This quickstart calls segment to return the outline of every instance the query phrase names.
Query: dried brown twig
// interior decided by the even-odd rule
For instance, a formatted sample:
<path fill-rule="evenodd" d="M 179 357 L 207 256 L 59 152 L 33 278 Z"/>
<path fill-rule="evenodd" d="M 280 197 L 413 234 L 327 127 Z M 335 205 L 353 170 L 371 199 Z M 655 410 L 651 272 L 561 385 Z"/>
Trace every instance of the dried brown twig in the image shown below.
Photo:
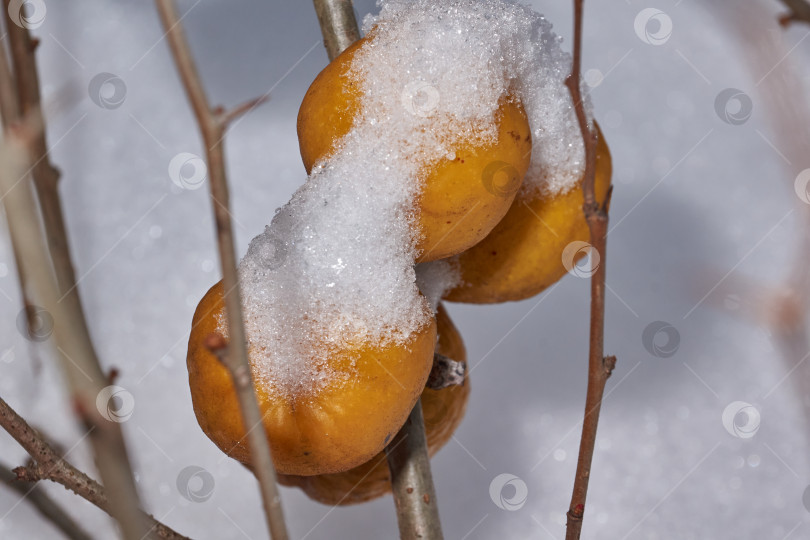
<path fill-rule="evenodd" d="M 97 398 L 107 384 L 101 370 L 75 288 L 62 295 L 51 273 L 51 258 L 44 241 L 45 235 L 39 222 L 39 209 L 33 195 L 28 175 L 33 169 L 31 160 L 43 130 L 42 115 L 38 111 L 24 116 L 16 124 L 10 125 L 0 149 L 0 187 L 13 241 L 18 247 L 17 262 L 21 270 L 36 288 L 37 298 L 54 320 L 54 340 L 76 417 L 89 434 L 97 467 L 105 485 L 116 487 L 109 492 L 108 511 L 119 523 L 124 539 L 142 540 L 148 529 L 139 509 L 140 505 L 120 425 L 104 417 L 96 406 Z M 9 72 L 0 73 L 0 92 L 6 94 L 13 85 L 8 81 Z M 5 94 L 0 100 L 5 103 L 13 102 L 13 98 Z M 26 100 L 18 96 L 19 103 Z"/>
<path fill-rule="evenodd" d="M 31 171 L 42 215 L 46 238 L 60 294 L 65 294 L 76 285 L 75 273 L 71 260 L 69 246 L 58 189 L 60 174 L 49 160 L 45 129 L 36 132 L 31 142 L 29 159 L 31 164 Z M 7 25 L 11 57 L 16 78 L 19 109 L 21 115 L 34 117 L 37 123 L 44 125 L 41 109 L 40 87 L 35 52 L 38 41 L 32 39 L 27 28 L 12 23 Z M 5 8 L 8 12 L 10 0 L 4 0 Z"/>
<path fill-rule="evenodd" d="M 34 460 L 32 464 L 14 469 L 15 477 L 20 481 L 30 483 L 42 480 L 49 480 L 62 485 L 109 514 L 113 511 L 106 489 L 62 458 L 52 446 L 0 397 L 0 424 L 29 454 Z M 146 514 L 136 509 L 140 518 L 146 525 L 143 536 L 137 540 L 142 540 L 148 536 L 172 540 L 182 540 L 187 538 Z M 30 491 L 30 487 L 26 486 L 26 495 Z"/>
<path fill-rule="evenodd" d="M 253 470 L 260 484 L 265 514 L 272 539 L 284 540 L 288 537 L 283 515 L 270 448 L 254 389 L 247 353 L 246 333 L 244 328 L 233 234 L 229 210 L 229 194 L 224 157 L 224 134 L 232 115 L 220 109 L 215 110 L 210 106 L 200 79 L 173 0 L 155 0 L 177 69 L 197 120 L 205 146 L 212 201 L 217 233 L 217 241 L 225 291 L 225 301 L 227 322 L 230 334 L 230 344 L 223 359 L 232 376 L 250 448 Z M 253 107 L 238 107 L 238 111 L 246 111 Z"/>
<path fill-rule="evenodd" d="M 574 38 L 572 67 L 566 83 L 571 94 L 584 143 L 586 165 L 583 183 L 584 204 L 583 209 L 590 233 L 592 248 L 600 255 L 600 263 L 591 279 L 591 302 L 588 379 L 584 418 L 572 498 L 567 515 L 566 540 L 576 540 L 580 538 L 601 405 L 606 382 L 615 366 L 617 359 L 613 356 L 604 357 L 604 325 L 607 229 L 610 192 L 603 203 L 597 202 L 595 195 L 595 169 L 597 134 L 595 129 L 589 127 L 583 104 L 580 79 L 582 48 L 582 27 L 584 0 L 574 0 Z"/>
<path fill-rule="evenodd" d="M 14 83 L 14 78 L 7 59 L 4 45 L 0 42 L 0 84 L 4 86 L 0 91 L 0 115 L 4 132 L 8 130 L 9 126 L 18 121 L 20 116 L 20 106 Z M 35 304 L 31 297 L 31 293 L 27 277 L 21 270 L 19 263 L 19 248 L 11 236 L 11 246 L 14 257 L 23 306 L 26 314 L 26 319 L 28 336 L 35 335 L 36 323 L 36 309 Z"/>

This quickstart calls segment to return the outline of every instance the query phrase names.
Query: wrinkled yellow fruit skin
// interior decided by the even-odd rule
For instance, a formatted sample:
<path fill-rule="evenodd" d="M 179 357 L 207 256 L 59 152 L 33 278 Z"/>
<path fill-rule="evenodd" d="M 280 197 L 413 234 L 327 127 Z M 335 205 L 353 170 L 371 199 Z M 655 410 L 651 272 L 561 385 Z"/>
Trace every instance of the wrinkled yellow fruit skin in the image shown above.
<path fill-rule="evenodd" d="M 279 482 L 283 485 L 300 487 L 310 498 L 328 505 L 344 505 L 360 503 L 379 497 L 391 491 L 389 476 L 385 453 L 381 452 L 364 464 L 342 473 L 302 477 L 301 476 L 279 475 Z M 432 456 L 448 441 L 463 418 L 470 389 L 470 384 L 468 379 L 463 386 L 453 386 L 439 390 L 424 389 L 421 397 L 429 454 Z M 459 362 L 466 362 L 466 353 L 461 336 L 442 306 L 437 313 L 438 341 L 437 351 Z"/>
<path fill-rule="evenodd" d="M 526 197 L 518 196 L 507 214 L 484 240 L 458 256 L 462 284 L 444 294 L 444 300 L 471 303 L 494 303 L 523 300 L 537 294 L 560 279 L 567 271 L 562 260 L 563 249 L 573 241 L 589 241 L 590 233 L 583 212 L 582 180 L 566 193 L 558 194 L 537 193 Z M 595 190 L 597 201 L 605 201 L 611 182 L 611 156 L 604 138 L 599 130 L 596 161 Z M 581 252 L 575 260 L 585 255 Z"/>
<path fill-rule="evenodd" d="M 275 465 L 279 474 L 312 475 L 345 471 L 366 462 L 382 450 L 389 439 L 398 431 L 419 398 L 431 369 L 437 329 L 435 319 L 431 321 L 413 335 L 405 346 L 360 343 L 348 350 L 335 351 L 329 358 L 329 369 L 347 374 L 342 380 L 335 379 L 315 393 L 290 397 L 268 392 L 259 385 L 255 387 Z M 199 424 L 208 437 L 225 453 L 250 467 L 250 453 L 233 384 L 226 368 L 203 344 L 211 333 L 218 333 L 217 322 L 224 314 L 223 286 L 220 281 L 210 289 L 199 304 L 193 318 L 187 360 L 193 406 Z"/>
<path fill-rule="evenodd" d="M 484 238 L 503 217 L 512 203 L 530 163 L 531 153 L 531 136 L 528 122 L 521 104 L 504 98 L 496 113 L 498 133 L 494 143 L 479 146 L 468 143 L 454 145 L 454 159 L 444 159 L 423 169 L 419 178 L 422 189 L 415 203 L 415 214 L 417 218 L 417 263 L 445 258 L 464 251 Z M 327 159 L 336 152 L 343 136 L 350 131 L 360 113 L 362 95 L 358 86 L 348 75 L 352 60 L 357 50 L 370 42 L 367 37 L 352 45 L 325 68 L 316 78 L 308 90 L 300 107 L 297 126 L 300 150 L 307 173 L 318 161 Z"/>

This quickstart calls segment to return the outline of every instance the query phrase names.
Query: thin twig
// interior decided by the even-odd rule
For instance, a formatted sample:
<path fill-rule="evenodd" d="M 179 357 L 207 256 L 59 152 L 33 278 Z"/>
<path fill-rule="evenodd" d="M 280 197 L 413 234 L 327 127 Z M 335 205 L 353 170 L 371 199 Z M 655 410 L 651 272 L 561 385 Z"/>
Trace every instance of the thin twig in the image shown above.
<path fill-rule="evenodd" d="M 219 116 L 221 123 L 226 127 L 238 118 L 254 109 L 265 102 L 269 101 L 270 97 L 269 93 L 264 95 L 250 100 L 227 111 L 219 107 L 214 110 L 214 113 Z"/>
<path fill-rule="evenodd" d="M 8 63 L 4 44 L 0 40 L 0 114 L 4 133 L 8 130 L 9 126 L 17 122 L 20 117 L 20 106 L 14 83 L 14 77 Z M 31 293 L 27 277 L 21 270 L 19 263 L 19 249 L 13 237 L 11 237 L 11 246 L 14 257 L 21 297 L 26 316 L 26 321 L 28 336 L 33 336 L 37 327 L 35 302 L 30 297 Z"/>
<path fill-rule="evenodd" d="M 72 540 L 91 540 L 90 535 L 51 498 L 39 486 L 28 483 L 20 479 L 4 465 L 0 465 L 0 483 L 4 484 L 21 496 L 68 538 Z"/>
<path fill-rule="evenodd" d="M 397 516 L 400 540 L 423 539 L 437 540 L 443 538 L 434 486 L 431 475 L 421 403 L 419 400 L 404 425 L 386 447 L 386 452 Z"/>
<path fill-rule="evenodd" d="M 225 291 L 231 291 L 225 297 L 226 311 L 230 340 L 225 363 L 232 375 L 250 447 L 253 470 L 260 484 L 266 518 L 272 538 L 282 540 L 288 537 L 283 515 L 270 448 L 254 389 L 248 358 L 231 221 L 229 211 L 229 191 L 225 167 L 223 135 L 227 126 L 225 122 L 231 115 L 213 110 L 208 101 L 173 0 L 155 0 L 167 37 L 175 63 L 198 123 L 205 144 L 212 201 L 217 232 L 217 241 Z"/>
<path fill-rule="evenodd" d="M 336 57 L 353 43 L 360 39 L 360 35 L 351 0 L 313 0 L 316 12 L 322 33 L 326 50 L 330 61 Z"/>
<path fill-rule="evenodd" d="M 566 540 L 578 540 L 580 537 L 602 399 L 606 382 L 616 364 L 616 357 L 604 357 L 604 323 L 607 227 L 610 192 L 601 204 L 595 198 L 595 168 L 597 135 L 595 130 L 589 127 L 583 103 L 580 78 L 582 49 L 582 27 L 584 0 L 574 0 L 574 31 L 573 60 L 570 74 L 566 80 L 566 84 L 571 94 L 584 143 L 586 168 L 583 183 L 583 211 L 589 228 L 592 247 L 599 255 L 600 263 L 591 279 L 591 304 L 589 350 L 589 369 L 584 418 L 572 498 L 567 515 Z"/>
<path fill-rule="evenodd" d="M 35 287 L 38 299 L 53 319 L 55 353 L 58 357 L 65 375 L 75 415 L 89 435 L 97 468 L 105 485 L 116 487 L 109 492 L 109 512 L 119 523 L 122 535 L 127 539 L 141 540 L 148 530 L 139 510 L 140 505 L 120 425 L 104 417 L 96 406 L 97 398 L 107 384 L 100 367 L 76 291 L 66 295 L 60 300 L 59 290 L 51 272 L 51 261 L 40 222 L 38 209 L 28 177 L 33 147 L 43 127 L 41 114 L 26 115 L 7 132 L 0 149 L 0 189 L 10 226 L 10 232 L 20 250 L 18 264 Z M 0 83 L 0 91 L 8 85 Z"/>
<path fill-rule="evenodd" d="M 29 454 L 34 461 L 31 465 L 14 469 L 15 476 L 18 480 L 31 483 L 41 480 L 48 480 L 58 483 L 112 516 L 112 506 L 104 487 L 66 461 L 42 435 L 31 427 L 7 402 L 0 398 L 0 424 Z M 189 539 L 156 520 L 151 516 L 135 508 L 140 518 L 148 526 L 140 540 L 147 537 L 176 540 Z"/>
<path fill-rule="evenodd" d="M 64 295 L 73 288 L 76 282 L 75 271 L 72 263 L 61 202 L 58 190 L 60 173 L 49 160 L 45 132 L 44 128 L 36 133 L 30 145 L 30 155 L 31 171 L 42 215 L 48 247 L 56 278 L 59 292 Z M 42 113 L 40 87 L 35 54 L 37 42 L 32 39 L 27 28 L 13 23 L 6 23 L 18 94 L 21 115 L 33 117 L 38 124 L 45 125 Z M 10 0 L 4 0 L 5 9 L 8 13 Z M 77 293 L 76 304 L 82 309 Z"/>

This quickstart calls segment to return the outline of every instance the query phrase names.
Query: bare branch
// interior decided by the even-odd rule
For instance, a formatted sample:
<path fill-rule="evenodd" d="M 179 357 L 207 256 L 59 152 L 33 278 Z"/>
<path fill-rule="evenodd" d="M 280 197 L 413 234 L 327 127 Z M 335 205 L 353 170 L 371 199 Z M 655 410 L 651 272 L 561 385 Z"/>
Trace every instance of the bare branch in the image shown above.
<path fill-rule="evenodd" d="M 322 32 L 324 43 L 330 62 L 353 43 L 360 39 L 360 35 L 351 0 L 313 0 L 316 12 Z"/>
<path fill-rule="evenodd" d="M 574 34 L 573 59 L 570 76 L 565 80 L 571 94 L 584 143 L 586 168 L 583 183 L 583 211 L 589 228 L 592 247 L 600 255 L 600 263 L 591 279 L 591 302 L 588 379 L 584 418 L 572 498 L 567 515 L 566 540 L 576 540 L 580 538 L 601 405 L 606 382 L 616 364 L 616 357 L 604 357 L 604 324 L 607 226 L 610 190 L 604 203 L 597 202 L 595 194 L 595 170 L 597 135 L 596 130 L 589 127 L 583 103 L 580 78 L 582 49 L 582 28 L 584 0 L 574 0 Z"/>
<path fill-rule="evenodd" d="M 52 446 L 0 397 L 0 424 L 29 454 L 34 461 L 31 465 L 14 469 L 15 479 L 26 482 L 35 482 L 41 480 L 49 480 L 60 484 L 112 516 L 113 509 L 104 487 L 62 458 Z M 138 540 L 148 537 L 175 540 L 188 539 L 136 508 L 135 510 L 148 529 L 144 528 L 144 534 Z"/>
<path fill-rule="evenodd" d="M 29 147 L 31 171 L 41 211 L 50 255 L 60 293 L 65 294 L 73 288 L 76 282 L 75 273 L 72 263 L 61 202 L 58 191 L 60 173 L 49 160 L 45 132 L 44 128 L 36 133 Z M 28 29 L 12 23 L 7 25 L 11 54 L 16 80 L 21 115 L 34 117 L 35 122 L 44 126 L 41 103 L 40 88 L 35 53 L 37 42 L 31 38 Z M 7 12 L 11 0 L 3 0 Z M 81 310 L 81 305 L 77 295 L 76 302 Z"/>
<path fill-rule="evenodd" d="M 33 146 L 43 128 L 40 114 L 27 115 L 7 133 L 0 148 L 0 186 L 12 236 L 19 247 L 18 262 L 23 273 L 32 279 L 39 300 L 54 320 L 54 340 L 66 379 L 74 411 L 78 420 L 88 432 L 98 470 L 105 485 L 116 487 L 110 494 L 109 506 L 111 515 L 119 522 L 122 534 L 127 539 L 140 540 L 147 532 L 147 528 L 138 509 L 140 505 L 120 425 L 102 416 L 96 406 L 97 397 L 106 385 L 89 333 L 77 293 L 67 294 L 60 300 L 58 288 L 51 275 L 51 263 L 39 220 L 38 209 L 27 177 Z"/>
<path fill-rule="evenodd" d="M 20 105 L 15 89 L 14 77 L 9 67 L 4 44 L 0 40 L 0 114 L 4 133 L 8 130 L 9 126 L 20 120 Z M 23 306 L 25 310 L 28 335 L 32 336 L 36 327 L 36 309 L 34 301 L 30 297 L 31 293 L 27 277 L 21 270 L 19 263 L 19 249 L 13 237 L 11 237 L 11 245 L 14 256 L 17 275 Z"/>
<path fill-rule="evenodd" d="M 421 403 L 419 400 L 404 425 L 386 448 L 386 452 L 401 539 L 406 540 L 421 538 L 436 540 L 443 538 L 434 486 L 431 475 Z"/>
<path fill-rule="evenodd" d="M 41 515 L 55 526 L 68 538 L 72 540 L 91 540 L 90 536 L 54 501 L 41 489 L 37 486 L 20 479 L 4 465 L 0 465 L 0 483 L 7 485 L 36 509 Z"/>
<path fill-rule="evenodd" d="M 231 291 L 225 295 L 226 314 L 230 336 L 230 345 L 225 361 L 233 379 L 250 447 L 253 470 L 260 484 L 266 518 L 272 538 L 282 540 L 288 538 L 281 506 L 269 444 L 255 393 L 249 366 L 235 254 L 235 249 L 229 210 L 229 191 L 225 167 L 223 135 L 226 127 L 227 115 L 218 114 L 209 104 L 173 0 L 155 0 L 163 24 L 175 63 L 198 123 L 205 144 L 213 209 L 217 231 L 217 241 L 225 291 Z M 252 429 L 257 426 L 263 429 Z"/>
<path fill-rule="evenodd" d="M 442 532 L 428 454 L 421 402 L 417 402 L 408 419 L 398 433 L 389 443 L 386 450 L 401 539 L 419 538 L 442 539 Z M 351 0 L 313 0 L 318 17 L 330 62 L 360 37 Z M 436 353 L 434 357 L 434 364 L 427 387 L 436 389 L 463 383 L 467 367 Z"/>
<path fill-rule="evenodd" d="M 214 113 L 219 117 L 219 121 L 226 127 L 235 120 L 245 114 L 251 111 L 260 105 L 270 100 L 270 94 L 265 94 L 265 95 L 255 98 L 235 107 L 230 112 L 223 109 L 219 110 L 215 109 Z"/>

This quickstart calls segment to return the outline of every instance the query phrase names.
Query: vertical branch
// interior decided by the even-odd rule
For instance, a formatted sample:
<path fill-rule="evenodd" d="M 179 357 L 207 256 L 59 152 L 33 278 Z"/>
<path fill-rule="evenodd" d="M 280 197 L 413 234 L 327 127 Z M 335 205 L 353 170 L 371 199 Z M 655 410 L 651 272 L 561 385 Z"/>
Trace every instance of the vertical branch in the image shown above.
<path fill-rule="evenodd" d="M 10 225 L 10 231 L 20 249 L 18 262 L 23 272 L 30 277 L 37 290 L 38 298 L 53 318 L 54 342 L 66 377 L 74 411 L 89 436 L 94 451 L 95 461 L 103 482 L 110 489 L 109 506 L 111 515 L 117 520 L 125 539 L 140 540 L 148 532 L 139 510 L 139 501 L 120 425 L 103 417 L 96 405 L 97 397 L 106 385 L 106 380 L 100 368 L 76 294 L 69 294 L 60 299 L 56 284 L 52 277 L 49 258 L 32 189 L 26 175 L 29 169 L 30 141 L 43 126 L 20 123 L 8 133 L 0 150 L 0 188 Z"/>
<path fill-rule="evenodd" d="M 14 78 L 9 66 L 4 45 L 0 41 L 0 86 L 0 116 L 2 120 L 2 126 L 4 134 L 10 126 L 20 119 L 20 106 L 14 86 Z M 26 275 L 21 270 L 19 263 L 19 248 L 12 236 L 11 243 L 23 305 L 26 315 L 26 320 L 28 335 L 33 335 L 36 328 L 36 308 L 30 296 L 31 292 Z"/>
<path fill-rule="evenodd" d="M 224 285 L 227 320 L 230 336 L 230 344 L 224 361 L 232 376 L 251 452 L 252 466 L 260 485 L 266 519 L 272 538 L 276 540 L 286 540 L 287 534 L 269 444 L 254 389 L 247 353 L 247 345 L 243 319 L 233 234 L 229 211 L 229 192 L 225 167 L 223 141 L 228 119 L 234 117 L 222 111 L 215 111 L 210 107 L 173 0 L 155 0 L 165 30 L 175 63 L 198 123 L 205 146 L 212 202 L 217 232 L 217 241 Z"/>
<path fill-rule="evenodd" d="M 352 0 L 313 0 L 328 56 L 330 61 L 336 57 L 353 43 L 360 39 L 358 24 L 354 15 Z"/>
<path fill-rule="evenodd" d="M 45 130 L 43 129 L 34 135 L 30 145 L 30 155 L 31 171 L 41 211 L 48 246 L 60 293 L 65 294 L 73 288 L 76 282 L 74 269 L 71 260 L 69 246 L 61 203 L 58 191 L 59 172 L 48 159 L 48 153 Z M 9 38 L 11 56 L 16 77 L 19 110 L 22 115 L 30 116 L 39 124 L 44 125 L 40 104 L 41 100 L 35 53 L 37 42 L 31 38 L 28 29 L 12 23 L 6 24 Z M 5 8 L 8 12 L 10 0 L 4 0 Z M 80 309 L 82 304 L 76 299 Z"/>
<path fill-rule="evenodd" d="M 442 539 L 442 533 L 427 447 L 421 402 L 417 402 L 408 419 L 386 448 L 386 452 L 401 539 L 421 538 Z M 360 37 L 351 0 L 313 0 L 324 39 L 324 44 L 331 61 Z"/>
<path fill-rule="evenodd" d="M 11 111 L 19 116 L 13 125 L 9 122 L 4 144 L 0 152 L 0 186 L 14 244 L 18 246 L 17 261 L 22 273 L 34 283 L 39 300 L 54 319 L 54 333 L 58 356 L 65 374 L 75 413 L 83 426 L 89 432 L 96 463 L 104 484 L 111 487 L 109 506 L 111 515 L 119 522 L 123 536 L 128 539 L 141 539 L 147 530 L 139 510 L 139 501 L 120 425 L 103 417 L 96 407 L 96 398 L 106 385 L 89 333 L 77 292 L 74 287 L 60 298 L 60 287 L 52 279 L 50 254 L 43 240 L 45 236 L 39 221 L 39 210 L 29 183 L 29 175 L 38 165 L 32 165 L 39 144 L 44 144 L 42 117 L 38 107 L 38 86 L 35 100 L 29 85 L 38 83 L 37 79 L 30 80 L 31 59 L 21 72 L 29 74 L 17 77 L 17 97 L 7 95 L 13 87 L 9 70 L 0 70 L 0 93 L 5 94 L 0 100 L 7 107 L 22 106 L 22 111 Z M 13 49 L 20 45 L 20 27 L 9 25 L 9 34 Z M 20 112 L 25 112 L 26 103 L 31 113 L 20 117 Z M 54 183 L 54 201 L 58 204 Z M 38 161 L 43 162 L 44 150 Z M 63 253 L 69 262 L 69 253 Z"/>
<path fill-rule="evenodd" d="M 589 228 L 592 247 L 600 256 L 600 263 L 591 279 L 591 303 L 589 349 L 589 367 L 584 419 L 572 497 L 567 516 L 566 540 L 576 540 L 580 538 L 601 405 L 606 382 L 615 366 L 616 357 L 603 357 L 606 262 L 606 242 L 608 218 L 607 207 L 609 203 L 610 192 L 602 204 L 596 201 L 594 185 L 597 134 L 588 124 L 583 104 L 580 79 L 582 48 L 583 0 L 574 0 L 574 34 L 573 57 L 571 72 L 566 80 L 566 84 L 571 94 L 584 144 L 586 166 L 583 187 L 584 200 L 583 211 Z"/>
<path fill-rule="evenodd" d="M 397 514 L 398 525 L 401 539 L 411 539 L 424 538 L 433 540 L 443 538 L 442 534 L 436 498 L 430 468 L 421 403 L 419 400 L 406 422 L 386 448 L 386 453 Z"/>

